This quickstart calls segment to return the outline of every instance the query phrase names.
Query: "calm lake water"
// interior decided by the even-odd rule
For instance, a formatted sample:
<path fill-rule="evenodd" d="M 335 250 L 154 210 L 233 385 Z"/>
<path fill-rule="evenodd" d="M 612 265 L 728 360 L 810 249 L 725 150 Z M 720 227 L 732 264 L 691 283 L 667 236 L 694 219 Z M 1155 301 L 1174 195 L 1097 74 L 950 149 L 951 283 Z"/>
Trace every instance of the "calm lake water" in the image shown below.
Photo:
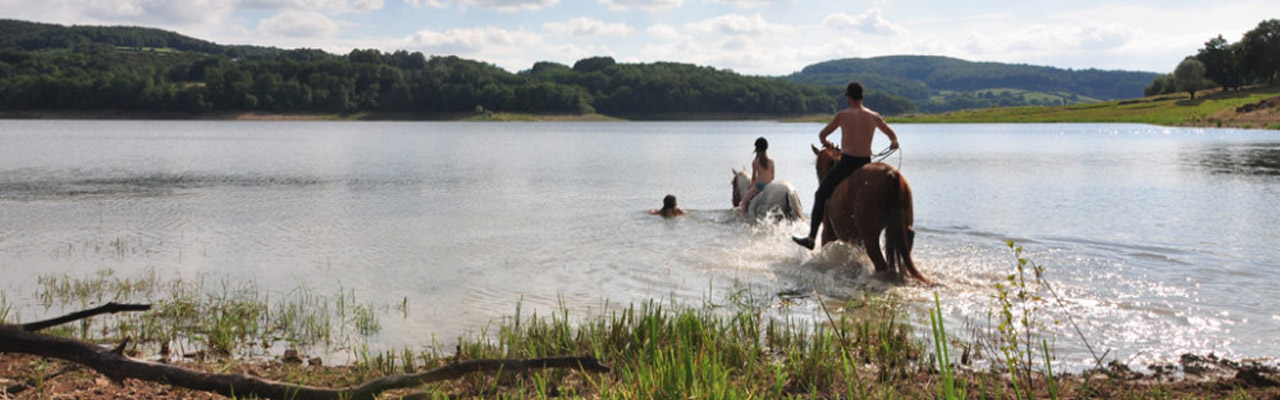
<path fill-rule="evenodd" d="M 480 332 L 516 310 L 553 312 L 563 305 L 583 318 L 606 308 L 654 299 L 698 305 L 744 291 L 773 304 L 778 317 L 820 322 L 819 298 L 894 297 L 905 300 L 913 319 L 926 321 L 936 291 L 953 334 L 966 339 L 994 318 L 996 289 L 1016 263 L 1004 240 L 1014 239 L 1046 273 L 1065 305 L 1044 304 L 1046 317 L 1072 316 L 1096 349 L 1135 366 L 1191 353 L 1236 357 L 1280 358 L 1280 206 L 1280 134 L 1262 131 L 1171 128 L 1125 124 L 897 125 L 903 150 L 886 161 L 900 167 L 914 188 L 917 236 L 914 255 L 921 270 L 943 287 L 891 286 L 867 276 L 864 256 L 839 246 L 810 254 L 789 242 L 788 235 L 804 232 L 802 224 L 750 223 L 729 213 L 731 169 L 749 166 L 754 138 L 767 136 L 780 178 L 797 187 L 808 209 L 816 186 L 811 149 L 819 124 L 751 122 L 555 123 L 95 121 L 0 121 L 0 288 L 17 315 L 29 321 L 60 312 L 42 307 L 34 287 L 39 275 L 91 276 L 109 268 L 116 276 L 215 277 L 283 293 L 302 287 L 321 293 L 352 292 L 360 301 L 409 305 L 407 312 L 383 311 L 381 332 L 369 340 L 372 348 L 416 347 Z M 1057 326 L 1056 349 L 1064 365 L 1088 365 L 1089 354 L 1068 326 Z M 648 215 L 669 192 L 690 215 L 670 221 Z M 888 145 L 881 135 L 873 147 Z"/>

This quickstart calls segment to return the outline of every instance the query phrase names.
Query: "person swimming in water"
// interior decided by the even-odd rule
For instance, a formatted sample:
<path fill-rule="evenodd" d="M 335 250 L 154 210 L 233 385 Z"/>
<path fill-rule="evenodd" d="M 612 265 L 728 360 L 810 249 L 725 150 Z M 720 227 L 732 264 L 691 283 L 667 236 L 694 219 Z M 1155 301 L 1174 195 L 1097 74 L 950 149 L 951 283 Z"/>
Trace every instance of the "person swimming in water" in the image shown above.
<path fill-rule="evenodd" d="M 739 211 L 743 213 L 748 212 L 750 202 L 770 183 L 774 180 L 775 175 L 774 162 L 767 154 L 768 142 L 764 137 L 759 137 L 754 144 L 755 148 L 754 152 L 756 155 L 752 163 L 752 184 L 748 190 L 744 195 L 740 203 Z"/>
<path fill-rule="evenodd" d="M 663 200 L 663 207 L 658 210 L 651 210 L 650 215 L 659 215 L 665 218 L 671 218 L 686 214 L 686 212 L 678 207 L 676 197 L 671 194 L 667 194 Z"/>

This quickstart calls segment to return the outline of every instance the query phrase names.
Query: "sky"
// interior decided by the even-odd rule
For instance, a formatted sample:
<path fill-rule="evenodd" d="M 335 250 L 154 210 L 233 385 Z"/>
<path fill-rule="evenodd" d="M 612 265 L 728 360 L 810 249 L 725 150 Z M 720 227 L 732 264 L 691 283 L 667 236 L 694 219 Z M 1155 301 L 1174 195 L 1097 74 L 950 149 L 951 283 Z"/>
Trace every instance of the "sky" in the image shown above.
<path fill-rule="evenodd" d="M 529 69 L 535 62 L 548 61 L 570 65 L 585 57 L 609 56 L 620 62 L 672 61 L 713 67 L 753 75 L 787 75 L 812 64 L 835 59 L 892 55 L 943 55 L 973 61 L 993 61 L 1069 68 L 1169 72 L 1187 55 L 1192 55 L 1210 39 L 1219 35 L 1234 43 L 1265 19 L 1280 18 L 1280 0 L 1155 1 L 897 0 L 231 0 L 0 0 L 0 18 L 70 25 L 123 25 L 159 28 L 222 44 L 244 44 L 293 48 L 316 48 L 343 55 L 354 49 L 404 50 L 432 55 L 451 55 L 491 63 L 512 72 Z"/>

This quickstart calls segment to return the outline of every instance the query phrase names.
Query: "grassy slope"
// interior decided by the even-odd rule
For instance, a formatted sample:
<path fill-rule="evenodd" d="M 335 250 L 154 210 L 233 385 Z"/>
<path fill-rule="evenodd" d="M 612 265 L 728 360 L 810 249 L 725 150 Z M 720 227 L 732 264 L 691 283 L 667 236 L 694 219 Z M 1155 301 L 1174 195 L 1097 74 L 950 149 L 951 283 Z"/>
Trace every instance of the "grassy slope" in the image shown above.
<path fill-rule="evenodd" d="M 1236 107 L 1273 97 L 1280 96 L 1280 85 L 1232 92 L 1216 92 L 1204 94 L 1191 101 L 1185 93 L 1129 100 L 1051 107 L 1016 107 L 967 110 L 941 114 L 907 116 L 890 118 L 890 122 L 907 123 L 980 123 L 999 122 L 1010 123 L 1033 122 L 1126 122 L 1178 126 L 1235 126 L 1249 128 L 1280 127 L 1280 120 L 1272 122 L 1234 119 Z"/>

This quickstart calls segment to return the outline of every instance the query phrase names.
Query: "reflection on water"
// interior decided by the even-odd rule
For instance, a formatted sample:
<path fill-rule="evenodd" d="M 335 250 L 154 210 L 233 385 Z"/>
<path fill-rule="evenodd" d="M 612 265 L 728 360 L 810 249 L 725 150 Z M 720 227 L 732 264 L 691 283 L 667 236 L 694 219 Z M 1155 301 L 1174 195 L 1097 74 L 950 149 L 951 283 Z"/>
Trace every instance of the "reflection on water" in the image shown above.
<path fill-rule="evenodd" d="M 768 136 L 779 179 L 791 182 L 807 201 L 817 187 L 810 148 L 821 125 L 756 122 L 642 123 L 427 123 L 104 121 L 0 121 L 0 292 L 25 319 L 52 314 L 35 301 L 29 287 L 39 274 L 87 275 L 106 268 L 125 278 L 153 271 L 164 277 L 211 276 L 285 292 L 301 287 L 325 293 L 347 291 L 376 304 L 409 303 L 407 317 L 387 317 L 371 348 L 400 348 L 477 332 L 520 306 L 541 311 L 565 306 L 582 314 L 657 298 L 697 305 L 742 290 L 793 304 L 775 310 L 794 320 L 825 319 L 816 300 L 884 296 L 904 300 L 912 316 L 924 316 L 938 293 L 949 325 L 982 324 L 994 309 L 994 286 L 1009 276 L 1012 257 L 1004 241 L 1013 238 L 1051 278 L 1066 308 L 1097 347 L 1136 365 L 1190 353 L 1273 358 L 1280 347 L 1280 289 L 1270 277 L 1280 272 L 1280 182 L 1276 181 L 1280 136 L 1254 131 L 1161 128 L 1142 125 L 895 125 L 903 150 L 891 162 L 901 169 L 913 187 L 917 234 L 914 253 L 918 268 L 941 287 L 893 286 L 872 277 L 860 249 L 837 245 L 818 252 L 802 251 L 788 237 L 806 231 L 805 223 L 751 223 L 729 212 L 731 169 L 746 167 L 754 139 Z M 665 194 L 676 194 L 689 215 L 672 220 L 649 216 Z M 1056 345 L 1067 368 L 1089 365 L 1087 349 L 1062 338 Z M 1220 179 L 1225 173 L 1267 179 Z M 1059 338 L 1075 335 L 1060 326 Z"/>
<path fill-rule="evenodd" d="M 1260 142 L 1258 143 L 1235 143 L 1211 145 L 1200 148 L 1193 152 L 1193 159 L 1196 165 L 1212 173 L 1221 174 L 1270 176 L 1280 176 L 1280 143 L 1270 142 Z"/>
<path fill-rule="evenodd" d="M 68 180 L 47 179 L 40 181 L 24 181 L 17 179 L 0 179 L 0 200 L 22 200 L 51 199 L 91 195 L 104 196 L 160 196 L 172 194 L 180 190 L 215 186 L 270 187 L 305 186 L 327 183 L 318 177 L 294 176 L 251 176 L 181 175 L 156 173 L 147 175 L 92 178 L 79 178 Z"/>

